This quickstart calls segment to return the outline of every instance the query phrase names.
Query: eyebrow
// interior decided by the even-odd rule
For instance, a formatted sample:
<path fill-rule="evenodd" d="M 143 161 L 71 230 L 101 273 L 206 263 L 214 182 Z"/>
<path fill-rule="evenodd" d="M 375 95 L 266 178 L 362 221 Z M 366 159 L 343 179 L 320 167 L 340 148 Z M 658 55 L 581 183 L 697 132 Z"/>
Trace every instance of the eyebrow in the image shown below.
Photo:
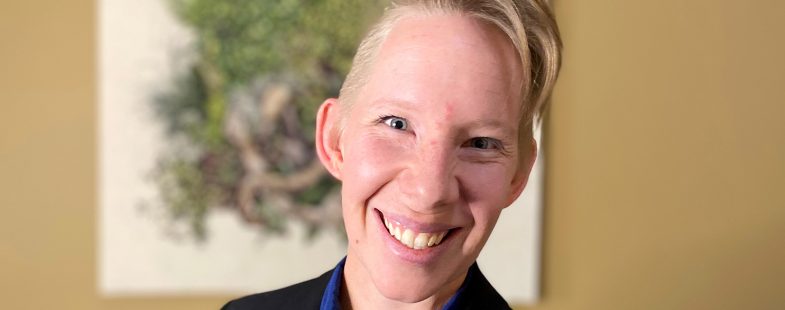
<path fill-rule="evenodd" d="M 372 106 L 375 106 L 385 104 L 389 104 L 404 105 L 414 107 L 419 106 L 413 102 L 406 100 L 387 98 L 379 98 L 377 99 L 372 101 Z"/>
<path fill-rule="evenodd" d="M 518 125 L 516 122 L 514 126 L 507 126 L 506 122 L 501 121 L 493 119 L 490 120 L 486 119 L 484 120 L 479 120 L 470 122 L 467 124 L 469 127 L 484 128 L 495 129 L 499 129 L 503 134 L 513 136 L 517 129 Z"/>

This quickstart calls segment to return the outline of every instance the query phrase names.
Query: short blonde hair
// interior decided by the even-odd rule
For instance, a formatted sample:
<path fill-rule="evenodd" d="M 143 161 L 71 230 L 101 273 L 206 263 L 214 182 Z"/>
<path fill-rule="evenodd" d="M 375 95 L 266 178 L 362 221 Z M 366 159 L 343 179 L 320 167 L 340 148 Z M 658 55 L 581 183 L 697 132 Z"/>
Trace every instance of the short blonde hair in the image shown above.
<path fill-rule="evenodd" d="M 493 25 L 506 34 L 517 51 L 523 68 L 522 98 L 520 103 L 522 108 L 521 129 L 530 128 L 536 118 L 539 122 L 549 105 L 549 98 L 557 78 L 561 59 L 561 42 L 558 27 L 553 16 L 552 10 L 547 0 L 393 0 L 378 23 L 374 25 L 359 46 L 350 71 L 340 91 L 339 97 L 343 105 L 350 106 L 355 100 L 360 88 L 367 82 L 367 77 L 381 46 L 396 22 L 413 11 L 420 14 L 456 14 L 474 17 Z"/>

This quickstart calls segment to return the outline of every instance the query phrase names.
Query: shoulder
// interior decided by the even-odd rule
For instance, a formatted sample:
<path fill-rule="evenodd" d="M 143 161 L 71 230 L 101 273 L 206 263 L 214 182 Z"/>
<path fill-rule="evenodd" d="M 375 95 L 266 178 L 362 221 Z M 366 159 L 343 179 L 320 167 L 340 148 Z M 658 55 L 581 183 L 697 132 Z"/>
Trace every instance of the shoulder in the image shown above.
<path fill-rule="evenodd" d="M 464 291 L 459 298 L 461 299 L 458 303 L 460 309 L 511 309 L 507 302 L 504 299 L 495 289 L 479 269 L 476 263 L 470 267 L 472 269 L 472 277 L 470 278 Z"/>
<path fill-rule="evenodd" d="M 222 310 L 241 310 L 264 309 L 319 309 L 321 302 L 322 296 L 332 273 L 332 269 L 316 278 L 277 290 L 246 296 L 238 299 L 232 300 L 222 307 Z"/>

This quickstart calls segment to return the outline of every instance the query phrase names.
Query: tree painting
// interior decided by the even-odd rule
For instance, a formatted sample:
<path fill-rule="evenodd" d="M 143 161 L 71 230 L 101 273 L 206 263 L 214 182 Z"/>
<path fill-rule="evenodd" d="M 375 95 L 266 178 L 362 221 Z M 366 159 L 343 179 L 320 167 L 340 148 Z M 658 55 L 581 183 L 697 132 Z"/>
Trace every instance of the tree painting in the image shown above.
<path fill-rule="evenodd" d="M 160 156 L 153 175 L 168 217 L 174 222 L 187 225 L 190 236 L 203 242 L 209 236 L 205 221 L 213 208 L 229 208 L 265 234 L 285 234 L 289 221 L 299 221 L 307 226 L 311 237 L 324 230 L 343 233 L 340 205 L 339 185 L 323 168 L 315 155 L 313 136 L 316 110 L 324 98 L 337 96 L 343 79 L 349 70 L 353 54 L 367 24 L 383 8 L 380 0 L 167 0 L 175 14 L 194 34 L 193 61 L 152 103 L 159 119 L 167 130 L 170 152 Z"/>

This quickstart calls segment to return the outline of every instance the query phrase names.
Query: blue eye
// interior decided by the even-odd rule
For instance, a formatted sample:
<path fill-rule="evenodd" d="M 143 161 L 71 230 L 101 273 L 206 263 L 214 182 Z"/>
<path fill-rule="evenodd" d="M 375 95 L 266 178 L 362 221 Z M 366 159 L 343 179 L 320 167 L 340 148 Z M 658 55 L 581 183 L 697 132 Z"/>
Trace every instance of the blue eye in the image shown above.
<path fill-rule="evenodd" d="M 392 128 L 399 130 L 405 130 L 408 128 L 408 124 L 406 120 L 402 118 L 393 116 L 387 116 L 382 118 L 383 123 L 387 125 Z"/>

